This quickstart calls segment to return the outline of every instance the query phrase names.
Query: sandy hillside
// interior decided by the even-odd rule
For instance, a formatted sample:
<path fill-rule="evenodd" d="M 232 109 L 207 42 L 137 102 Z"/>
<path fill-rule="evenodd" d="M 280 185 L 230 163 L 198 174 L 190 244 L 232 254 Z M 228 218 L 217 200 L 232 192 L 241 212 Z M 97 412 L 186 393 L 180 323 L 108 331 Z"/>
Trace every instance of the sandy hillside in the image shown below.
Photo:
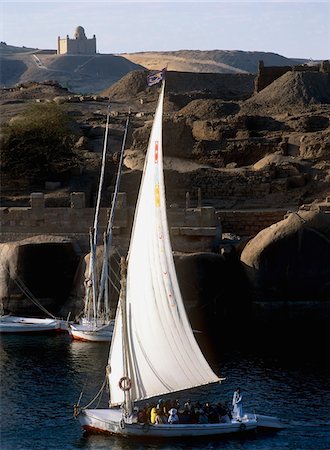
<path fill-rule="evenodd" d="M 275 53 L 214 50 L 205 51 L 195 50 L 185 50 L 166 52 L 146 52 L 116 55 L 110 54 L 80 55 L 57 55 L 55 50 L 44 50 L 13 46 L 0 43 L 0 87 L 11 87 L 18 84 L 32 81 L 43 82 L 47 80 L 56 81 L 73 92 L 85 94 L 100 92 L 112 85 L 129 72 L 136 70 L 146 69 L 150 70 L 162 68 L 167 65 L 169 71 L 189 73 L 230 74 L 242 75 L 256 73 L 259 61 L 263 59 L 265 66 L 282 66 L 300 64 L 304 60 L 289 59 Z"/>
<path fill-rule="evenodd" d="M 82 93 L 97 93 L 103 90 L 117 81 L 132 70 L 143 69 L 142 67 L 120 56 L 99 54 L 93 55 L 61 55 L 42 53 L 33 50 L 21 52 L 16 51 L 12 52 L 10 51 L 4 52 L 0 52 L 0 63 L 1 67 L 0 82 L 0 87 L 10 87 L 14 85 L 31 81 L 38 82 L 43 82 L 47 80 L 52 80 L 59 83 L 73 92 Z"/>
<path fill-rule="evenodd" d="M 167 66 L 168 70 L 175 71 L 190 72 L 213 73 L 246 73 L 246 71 L 241 70 L 223 63 L 210 60 L 202 60 L 192 57 L 189 58 L 181 56 L 177 56 L 164 53 L 151 52 L 149 53 L 145 53 L 123 54 L 122 56 L 135 63 L 143 66 L 151 70 L 156 70 L 165 66 Z"/>
<path fill-rule="evenodd" d="M 151 70 L 156 70 L 168 65 L 168 70 L 190 72 L 223 73 L 257 73 L 259 60 L 263 60 L 266 66 L 281 66 L 301 64 L 305 60 L 289 59 L 277 54 L 264 52 L 249 52 L 234 50 L 230 51 L 222 50 L 211 50 L 207 51 L 193 50 L 181 50 L 170 52 L 145 52 L 125 54 L 120 55 L 135 63 L 139 64 Z"/>

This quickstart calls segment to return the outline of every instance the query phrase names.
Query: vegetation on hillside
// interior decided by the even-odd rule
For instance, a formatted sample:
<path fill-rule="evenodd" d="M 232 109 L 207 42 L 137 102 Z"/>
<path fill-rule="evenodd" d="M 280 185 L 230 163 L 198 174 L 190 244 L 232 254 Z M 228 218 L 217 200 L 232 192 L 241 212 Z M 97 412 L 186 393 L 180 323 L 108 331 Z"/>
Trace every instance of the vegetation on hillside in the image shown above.
<path fill-rule="evenodd" d="M 62 106 L 52 103 L 34 104 L 28 107 L 22 115 L 16 116 L 9 122 L 4 124 L 0 129 L 1 135 L 1 164 L 3 174 L 13 181 L 25 180 L 37 184 L 46 180 L 57 180 L 65 178 L 69 175 L 71 170 L 77 163 L 73 147 L 78 137 L 76 124 Z"/>

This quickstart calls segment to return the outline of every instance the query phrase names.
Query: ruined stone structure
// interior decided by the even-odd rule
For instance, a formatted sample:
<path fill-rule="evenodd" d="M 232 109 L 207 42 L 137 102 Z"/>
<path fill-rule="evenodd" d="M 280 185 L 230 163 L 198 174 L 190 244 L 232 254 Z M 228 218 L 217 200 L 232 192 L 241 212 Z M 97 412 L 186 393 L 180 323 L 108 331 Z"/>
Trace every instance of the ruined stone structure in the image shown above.
<path fill-rule="evenodd" d="M 70 39 L 68 34 L 65 39 L 58 37 L 58 45 L 57 54 L 61 55 L 64 54 L 70 54 L 89 55 L 96 54 L 96 37 L 94 34 L 92 39 L 87 39 L 84 28 L 80 26 L 78 26 L 75 31 L 73 39 Z"/>
<path fill-rule="evenodd" d="M 244 236 L 254 235 L 264 228 L 284 218 L 287 209 L 270 210 L 216 211 L 214 207 L 206 206 L 202 207 L 200 198 L 197 207 L 190 207 L 189 201 L 184 208 L 169 208 L 168 216 L 174 251 L 192 252 L 197 251 L 208 251 L 221 241 L 221 234 L 230 232 Z M 89 237 L 87 232 L 94 217 L 94 208 L 85 207 L 85 194 L 81 192 L 72 192 L 71 197 L 71 208 L 55 207 L 46 207 L 44 193 L 32 193 L 30 200 L 31 207 L 0 208 L 0 223 L 1 229 L 0 242 L 10 242 L 40 235 L 49 235 L 64 236 L 77 241 L 82 251 L 87 252 L 89 248 Z M 129 233 L 133 217 L 134 210 L 127 207 L 126 193 L 122 192 L 119 196 L 114 227 L 114 243 L 119 243 L 125 247 L 129 244 Z M 100 235 L 104 232 L 107 223 L 108 208 L 101 208 L 100 215 Z"/>
<path fill-rule="evenodd" d="M 255 93 L 259 92 L 283 75 L 287 72 L 292 71 L 302 71 L 317 72 L 321 72 L 330 73 L 330 64 L 328 60 L 320 62 L 320 64 L 312 65 L 302 64 L 304 65 L 288 66 L 273 66 L 265 67 L 263 61 L 259 61 L 259 64 L 257 76 L 255 80 Z"/>

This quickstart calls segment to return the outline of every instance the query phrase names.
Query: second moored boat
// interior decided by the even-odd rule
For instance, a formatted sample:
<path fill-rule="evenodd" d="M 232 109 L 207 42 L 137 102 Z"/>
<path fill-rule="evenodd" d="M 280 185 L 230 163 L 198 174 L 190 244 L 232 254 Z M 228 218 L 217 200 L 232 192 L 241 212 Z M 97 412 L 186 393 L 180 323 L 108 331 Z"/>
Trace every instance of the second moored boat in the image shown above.
<path fill-rule="evenodd" d="M 109 261 L 112 242 L 114 216 L 119 187 L 120 178 L 126 139 L 130 116 L 128 113 L 117 172 L 115 187 L 108 220 L 107 229 L 104 234 L 103 247 L 103 262 L 100 278 L 97 274 L 97 248 L 99 237 L 99 216 L 105 171 L 110 112 L 108 107 L 107 121 L 106 125 L 101 168 L 95 212 L 93 229 L 90 232 L 90 257 L 87 278 L 84 283 L 85 291 L 83 316 L 78 323 L 69 323 L 68 330 L 72 338 L 83 341 L 98 342 L 109 342 L 112 337 L 114 325 L 114 321 L 111 317 L 109 290 Z"/>

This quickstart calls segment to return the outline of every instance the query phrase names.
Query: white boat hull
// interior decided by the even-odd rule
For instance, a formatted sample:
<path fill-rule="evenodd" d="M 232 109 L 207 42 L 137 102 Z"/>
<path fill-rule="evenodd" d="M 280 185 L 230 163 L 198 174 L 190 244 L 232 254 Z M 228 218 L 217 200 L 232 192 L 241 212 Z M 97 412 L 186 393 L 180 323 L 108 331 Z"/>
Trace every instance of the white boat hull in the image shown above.
<path fill-rule="evenodd" d="M 97 342 L 109 342 L 112 337 L 114 325 L 114 321 L 110 321 L 110 323 L 105 325 L 100 326 L 96 326 L 90 323 L 76 324 L 70 324 L 68 329 L 69 333 L 73 339 L 82 341 Z"/>
<path fill-rule="evenodd" d="M 100 432 L 118 435 L 126 437 L 132 436 L 136 437 L 153 438 L 176 438 L 223 435 L 233 433 L 241 433 L 252 430 L 257 428 L 257 421 L 254 419 L 246 419 L 241 422 L 233 421 L 228 423 L 190 424 L 178 424 L 174 425 L 168 424 L 154 425 L 135 423 L 125 423 L 120 409 L 88 409 L 80 411 L 78 418 L 82 426 L 86 431 L 94 433 Z"/>
<path fill-rule="evenodd" d="M 255 417 L 257 421 L 257 425 L 258 429 L 269 429 L 278 430 L 286 428 L 289 426 L 289 421 L 285 419 L 283 419 L 276 417 L 257 414 L 256 415 L 252 414 L 247 414 L 248 418 L 250 418 Z"/>
<path fill-rule="evenodd" d="M 4 316 L 0 318 L 0 333 L 25 333 L 48 332 L 53 332 L 62 331 L 66 329 L 65 322 L 60 320 L 54 319 L 47 319 L 33 318 L 13 316 Z"/>

